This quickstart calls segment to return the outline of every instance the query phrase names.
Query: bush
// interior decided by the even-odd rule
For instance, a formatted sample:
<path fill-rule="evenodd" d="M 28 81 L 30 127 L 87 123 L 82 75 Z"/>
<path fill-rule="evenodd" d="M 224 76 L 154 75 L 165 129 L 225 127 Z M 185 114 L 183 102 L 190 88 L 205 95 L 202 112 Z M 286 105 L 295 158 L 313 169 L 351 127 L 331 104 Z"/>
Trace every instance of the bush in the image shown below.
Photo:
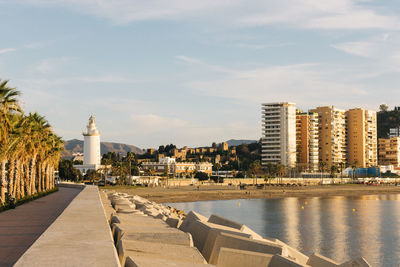
<path fill-rule="evenodd" d="M 218 176 L 212 176 L 210 177 L 211 179 L 212 180 L 216 183 L 223 183 L 224 181 L 224 177 L 219 177 L 218 179 Z"/>
<path fill-rule="evenodd" d="M 0 212 L 16 207 L 14 205 L 18 206 L 30 201 L 35 200 L 42 197 L 52 193 L 58 191 L 58 187 L 56 187 L 54 188 L 43 192 L 39 192 L 32 195 L 26 196 L 23 198 L 16 200 L 16 203 L 13 203 L 9 201 L 3 204 L 2 206 L 0 203 Z"/>
<path fill-rule="evenodd" d="M 196 178 L 200 181 L 204 181 L 209 179 L 208 175 L 206 173 L 202 172 L 197 172 L 194 177 L 195 178 Z"/>
<path fill-rule="evenodd" d="M 236 174 L 236 178 L 245 178 L 244 173 L 243 172 L 239 172 Z"/>

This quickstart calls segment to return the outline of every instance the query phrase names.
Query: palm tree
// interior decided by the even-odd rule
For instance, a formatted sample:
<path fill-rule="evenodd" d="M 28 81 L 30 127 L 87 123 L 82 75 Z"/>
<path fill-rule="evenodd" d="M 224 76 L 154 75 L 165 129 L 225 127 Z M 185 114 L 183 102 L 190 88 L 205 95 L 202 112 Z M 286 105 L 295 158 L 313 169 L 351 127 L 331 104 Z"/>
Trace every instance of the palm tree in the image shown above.
<path fill-rule="evenodd" d="M 5 197 L 6 175 L 6 165 L 8 161 L 7 154 L 10 147 L 8 143 L 8 138 L 10 127 L 10 114 L 20 111 L 17 98 L 20 94 L 20 92 L 14 88 L 7 86 L 8 81 L 6 80 L 0 81 L 0 121 L 2 122 L 0 125 L 0 162 L 1 166 L 0 179 L 0 203 L 5 203 Z"/>
<path fill-rule="evenodd" d="M 126 158 L 127 162 L 128 160 L 129 168 L 129 183 L 133 182 L 132 181 L 131 177 L 132 175 L 132 162 L 135 158 L 135 156 L 132 152 L 128 152 Z"/>

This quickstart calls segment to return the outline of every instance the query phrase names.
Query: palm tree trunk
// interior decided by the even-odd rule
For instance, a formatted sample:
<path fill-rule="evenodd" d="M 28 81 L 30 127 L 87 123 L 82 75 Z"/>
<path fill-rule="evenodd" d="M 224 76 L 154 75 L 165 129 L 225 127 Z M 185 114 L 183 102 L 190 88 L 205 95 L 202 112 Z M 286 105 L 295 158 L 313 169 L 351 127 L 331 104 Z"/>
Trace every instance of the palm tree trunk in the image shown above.
<path fill-rule="evenodd" d="M 47 162 L 46 167 L 46 178 L 45 176 L 46 182 L 46 190 L 48 190 L 50 185 L 49 178 L 50 180 L 49 173 L 49 165 Z"/>
<path fill-rule="evenodd" d="M 5 159 L 1 161 L 1 170 L 0 187 L 0 202 L 3 203 L 5 202 L 5 188 L 6 180 L 6 168 L 7 160 Z"/>
<path fill-rule="evenodd" d="M 9 172 L 9 176 L 8 174 L 9 179 L 8 184 L 8 194 L 9 196 L 14 198 L 14 189 L 15 165 L 15 159 L 11 159 L 10 161 Z"/>
<path fill-rule="evenodd" d="M 46 167 L 45 163 L 42 163 L 41 170 L 41 174 L 42 186 L 42 190 L 45 191 L 47 190 L 45 176 L 46 178 L 46 172 L 45 174 L 46 168 Z"/>
<path fill-rule="evenodd" d="M 30 193 L 29 195 L 36 193 L 36 185 L 35 187 L 36 181 L 36 159 L 37 155 L 33 155 L 31 162 L 30 177 Z"/>
<path fill-rule="evenodd" d="M 20 184 L 20 189 L 19 194 L 20 192 L 20 198 L 23 198 L 25 195 L 25 187 L 26 173 L 25 164 L 23 163 L 21 163 L 21 170 L 20 181 L 19 186 Z"/>
<path fill-rule="evenodd" d="M 26 175 L 25 180 L 26 178 L 25 183 L 25 189 L 27 196 L 31 195 L 31 181 L 32 177 L 31 179 L 30 166 L 30 161 L 28 161 L 28 164 L 26 166 L 26 173 L 25 173 Z"/>
<path fill-rule="evenodd" d="M 13 196 L 15 199 L 19 199 L 20 197 L 20 189 L 21 173 L 22 173 L 21 168 L 21 161 L 17 159 L 16 161 L 16 165 L 15 180 L 13 192 Z"/>
<path fill-rule="evenodd" d="M 43 163 L 39 161 L 37 169 L 38 173 L 37 171 L 38 186 L 38 190 L 39 192 L 43 192 L 44 191 L 43 188 L 42 171 L 42 167 Z"/>

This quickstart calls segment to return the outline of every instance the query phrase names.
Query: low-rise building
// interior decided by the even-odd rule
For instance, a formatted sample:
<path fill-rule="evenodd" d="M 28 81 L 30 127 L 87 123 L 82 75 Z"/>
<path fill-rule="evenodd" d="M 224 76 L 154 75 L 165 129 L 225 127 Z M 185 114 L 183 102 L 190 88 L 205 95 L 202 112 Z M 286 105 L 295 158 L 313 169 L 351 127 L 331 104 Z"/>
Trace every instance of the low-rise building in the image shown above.
<path fill-rule="evenodd" d="M 223 151 L 228 151 L 229 147 L 228 143 L 226 142 L 222 142 L 220 145 L 220 149 Z"/>
<path fill-rule="evenodd" d="M 204 172 L 211 176 L 212 170 L 212 164 L 208 162 L 202 162 L 198 163 L 192 162 L 176 162 L 176 158 L 166 157 L 160 159 L 158 162 L 142 162 L 142 168 L 145 173 L 147 172 L 148 174 L 157 175 L 171 174 L 177 177 L 183 177 L 187 175 L 191 175 L 197 171 Z"/>
<path fill-rule="evenodd" d="M 381 138 L 378 140 L 379 154 L 379 165 L 385 165 L 383 166 L 393 165 L 395 168 L 400 167 L 400 137 L 393 137 L 395 138 L 385 139 Z"/>

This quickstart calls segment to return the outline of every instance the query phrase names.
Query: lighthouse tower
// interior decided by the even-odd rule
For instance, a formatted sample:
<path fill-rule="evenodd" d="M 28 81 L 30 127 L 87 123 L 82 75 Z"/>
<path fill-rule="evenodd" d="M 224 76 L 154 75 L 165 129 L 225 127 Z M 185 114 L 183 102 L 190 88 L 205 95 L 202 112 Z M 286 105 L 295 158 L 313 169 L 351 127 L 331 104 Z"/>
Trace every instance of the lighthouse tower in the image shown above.
<path fill-rule="evenodd" d="M 96 127 L 95 118 L 94 116 L 90 116 L 88 125 L 87 126 L 87 131 L 83 133 L 84 139 L 84 156 L 83 165 L 94 165 L 95 169 L 97 169 L 97 165 L 100 165 L 101 161 L 100 154 L 100 134 Z"/>

